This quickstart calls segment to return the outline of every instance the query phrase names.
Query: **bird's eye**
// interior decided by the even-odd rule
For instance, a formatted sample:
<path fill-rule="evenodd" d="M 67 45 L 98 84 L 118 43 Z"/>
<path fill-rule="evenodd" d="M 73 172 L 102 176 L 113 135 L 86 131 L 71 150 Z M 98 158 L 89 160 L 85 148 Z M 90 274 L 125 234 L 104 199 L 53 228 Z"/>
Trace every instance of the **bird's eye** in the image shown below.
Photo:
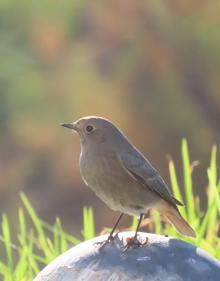
<path fill-rule="evenodd" d="M 87 125 L 86 127 L 86 131 L 90 133 L 91 132 L 95 129 L 94 128 L 92 125 Z"/>

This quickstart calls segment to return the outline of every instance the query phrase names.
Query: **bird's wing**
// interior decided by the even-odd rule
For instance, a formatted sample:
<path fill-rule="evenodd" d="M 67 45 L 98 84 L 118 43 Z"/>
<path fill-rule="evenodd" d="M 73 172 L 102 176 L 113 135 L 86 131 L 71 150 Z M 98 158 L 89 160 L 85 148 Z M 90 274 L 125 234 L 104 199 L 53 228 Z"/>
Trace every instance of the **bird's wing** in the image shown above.
<path fill-rule="evenodd" d="M 172 205 L 176 210 L 176 204 L 180 205 L 184 205 L 183 204 L 174 198 L 168 188 L 168 187 L 158 172 L 142 154 L 135 150 L 135 151 L 123 153 L 120 153 L 119 158 L 119 160 L 124 170 L 136 181 L 140 183 L 153 192 L 154 192 L 158 195 L 163 199 Z"/>

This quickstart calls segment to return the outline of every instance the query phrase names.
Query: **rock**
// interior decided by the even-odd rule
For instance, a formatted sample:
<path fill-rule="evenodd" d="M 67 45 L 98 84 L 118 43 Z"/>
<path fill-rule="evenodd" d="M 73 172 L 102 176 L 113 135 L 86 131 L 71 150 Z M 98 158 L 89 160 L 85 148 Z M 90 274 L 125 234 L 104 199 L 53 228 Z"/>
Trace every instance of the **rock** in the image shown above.
<path fill-rule="evenodd" d="M 99 251 L 99 246 L 95 243 L 106 240 L 107 236 L 101 236 L 82 243 L 69 250 L 57 258 L 50 264 L 43 269 L 33 281 L 129 281 L 207 281 L 220 281 L 220 262 L 216 260 L 204 251 L 190 244 L 177 239 L 146 233 L 139 233 L 139 240 L 144 241 L 148 238 L 148 244 L 138 248 L 130 248 L 127 252 L 123 253 L 123 249 L 126 242 L 129 237 L 133 237 L 134 232 L 123 232 L 112 242 L 103 249 Z"/>

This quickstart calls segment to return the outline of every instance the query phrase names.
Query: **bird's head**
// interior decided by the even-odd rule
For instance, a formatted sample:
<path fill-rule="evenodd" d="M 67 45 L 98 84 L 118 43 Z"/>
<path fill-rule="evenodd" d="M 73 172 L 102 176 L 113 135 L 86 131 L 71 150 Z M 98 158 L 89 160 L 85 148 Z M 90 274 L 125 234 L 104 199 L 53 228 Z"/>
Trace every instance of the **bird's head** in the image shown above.
<path fill-rule="evenodd" d="M 119 129 L 111 122 L 108 120 L 100 117 L 94 116 L 89 116 L 78 119 L 77 121 L 70 123 L 62 123 L 61 126 L 65 127 L 74 131 L 78 133 L 79 134 L 82 145 L 86 145 L 85 144 L 89 145 L 100 144 L 106 142 L 112 143 L 112 145 L 114 141 L 120 142 L 120 138 L 123 136 Z"/>

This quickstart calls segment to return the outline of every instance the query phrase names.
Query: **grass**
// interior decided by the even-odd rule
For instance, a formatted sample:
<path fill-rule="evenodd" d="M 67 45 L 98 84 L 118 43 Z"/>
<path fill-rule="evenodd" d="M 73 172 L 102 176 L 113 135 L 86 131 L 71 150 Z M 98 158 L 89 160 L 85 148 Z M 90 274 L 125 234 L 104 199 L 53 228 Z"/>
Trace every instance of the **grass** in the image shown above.
<path fill-rule="evenodd" d="M 49 263 L 56 257 L 71 247 L 81 242 L 78 238 L 65 232 L 59 219 L 57 218 L 53 226 L 41 220 L 28 199 L 24 193 L 20 195 L 23 207 L 18 210 L 18 221 L 17 238 L 15 242 L 11 238 L 12 227 L 10 225 L 9 220 L 6 214 L 2 215 L 0 238 L 1 242 L 0 263 L 0 280 L 9 281 L 31 281 L 41 269 L 43 267 Z M 169 225 L 162 222 L 157 212 L 152 212 L 152 219 L 147 228 L 159 234 L 165 234 L 180 238 L 202 248 L 208 252 L 213 256 L 220 260 L 220 239 L 218 236 L 220 224 L 219 222 L 220 214 L 220 181 L 217 174 L 217 149 L 214 145 L 212 149 L 210 165 L 207 170 L 207 212 L 202 212 L 200 205 L 200 200 L 193 194 L 193 183 L 192 176 L 193 168 L 195 163 L 191 163 L 186 140 L 182 140 L 182 153 L 184 186 L 185 194 L 180 193 L 180 185 L 176 173 L 174 162 L 170 159 L 169 163 L 170 179 L 173 193 L 178 200 L 187 202 L 185 208 L 180 208 L 181 213 L 193 227 L 197 234 L 197 239 L 192 239 L 181 236 Z M 83 240 L 89 239 L 95 236 L 95 232 L 93 211 L 91 207 L 84 207 L 83 212 L 83 231 L 82 229 Z M 137 219 L 135 217 L 130 228 L 134 229 L 137 223 Z"/>

